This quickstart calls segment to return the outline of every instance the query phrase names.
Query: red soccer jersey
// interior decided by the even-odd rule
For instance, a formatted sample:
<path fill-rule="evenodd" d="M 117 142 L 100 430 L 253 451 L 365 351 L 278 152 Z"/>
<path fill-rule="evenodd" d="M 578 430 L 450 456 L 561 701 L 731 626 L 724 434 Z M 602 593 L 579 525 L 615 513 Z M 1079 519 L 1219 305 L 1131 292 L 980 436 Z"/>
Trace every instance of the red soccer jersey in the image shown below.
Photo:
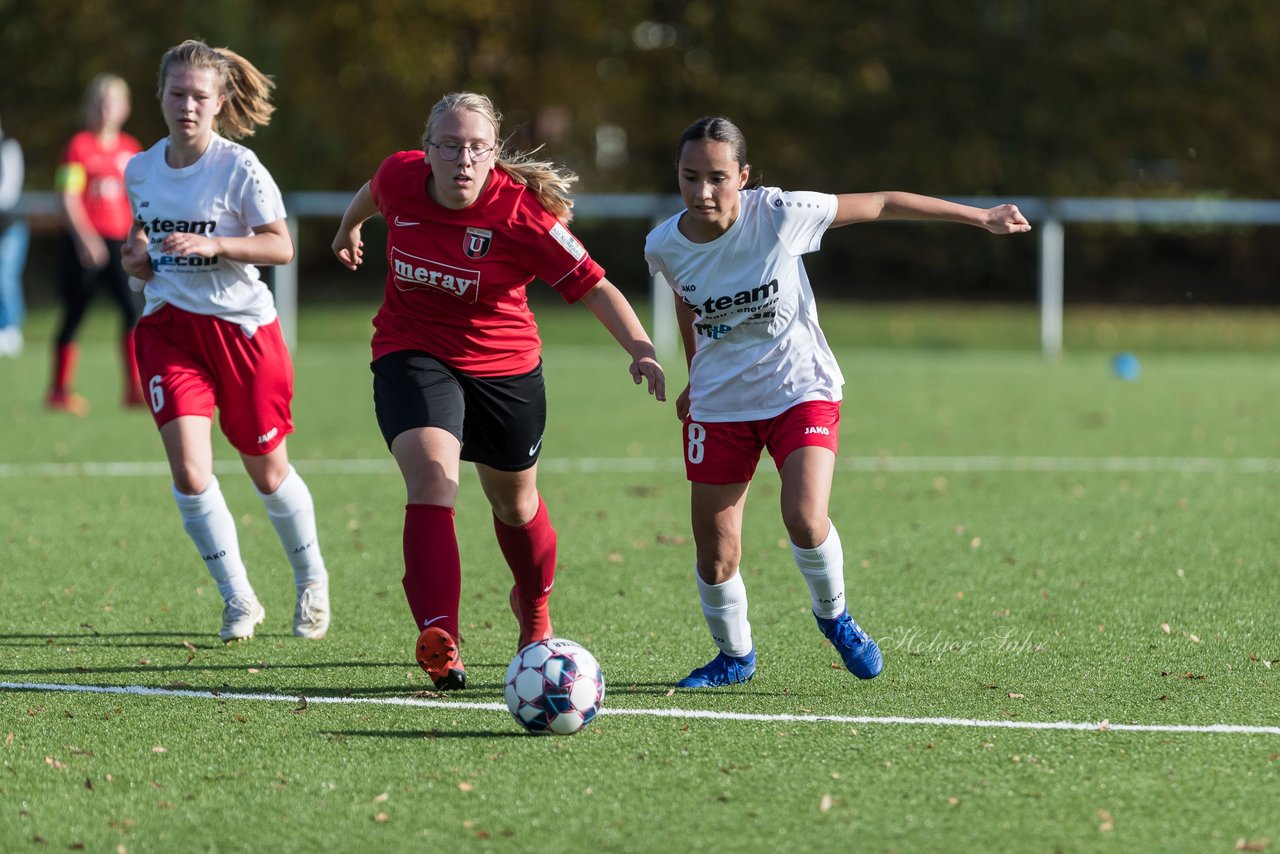
<path fill-rule="evenodd" d="M 473 376 L 511 376 L 530 372 L 538 365 L 541 344 L 525 288 L 536 277 L 548 283 L 572 304 L 604 278 L 604 272 L 568 229 L 539 203 L 534 193 L 496 166 L 478 200 L 466 209 L 447 209 L 430 199 L 425 189 L 430 167 L 422 151 L 405 151 L 391 155 L 380 166 L 371 182 L 372 196 L 387 224 L 387 282 L 384 302 L 374 319 L 373 358 L 406 349 L 422 350 Z"/>
<path fill-rule="evenodd" d="M 129 159 L 141 150 L 138 141 L 129 134 L 120 133 L 111 147 L 103 146 L 95 135 L 88 131 L 81 131 L 72 137 L 63 153 L 58 170 L 57 187 L 60 192 L 79 193 L 88 218 L 95 230 L 105 239 L 122 240 L 128 236 L 133 221 L 133 217 L 124 184 L 124 170 Z"/>

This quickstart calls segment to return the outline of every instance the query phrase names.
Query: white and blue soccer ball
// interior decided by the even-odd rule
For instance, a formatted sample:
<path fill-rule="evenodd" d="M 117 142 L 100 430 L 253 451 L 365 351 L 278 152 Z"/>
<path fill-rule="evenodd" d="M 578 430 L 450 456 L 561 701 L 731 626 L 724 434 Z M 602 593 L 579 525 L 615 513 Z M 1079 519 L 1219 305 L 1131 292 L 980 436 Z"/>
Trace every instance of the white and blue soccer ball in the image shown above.
<path fill-rule="evenodd" d="M 520 650 L 508 667 L 505 678 L 504 697 L 513 718 L 529 733 L 569 735 L 580 731 L 594 719 L 601 709 L 605 690 L 603 674 L 594 656 L 579 644 L 563 638 L 551 638 L 532 643 Z"/>

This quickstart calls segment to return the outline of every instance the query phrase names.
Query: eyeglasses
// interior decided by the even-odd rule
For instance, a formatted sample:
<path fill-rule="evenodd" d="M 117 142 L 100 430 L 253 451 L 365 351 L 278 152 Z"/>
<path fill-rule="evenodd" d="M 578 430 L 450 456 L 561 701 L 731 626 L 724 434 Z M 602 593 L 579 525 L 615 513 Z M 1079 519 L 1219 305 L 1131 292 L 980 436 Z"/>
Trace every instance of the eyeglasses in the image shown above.
<path fill-rule="evenodd" d="M 472 143 L 467 145 L 451 142 L 440 144 L 429 142 L 428 144 L 436 148 L 444 160 L 452 162 L 458 160 L 465 150 L 473 162 L 481 162 L 485 160 L 496 150 L 498 146 L 481 143 Z"/>

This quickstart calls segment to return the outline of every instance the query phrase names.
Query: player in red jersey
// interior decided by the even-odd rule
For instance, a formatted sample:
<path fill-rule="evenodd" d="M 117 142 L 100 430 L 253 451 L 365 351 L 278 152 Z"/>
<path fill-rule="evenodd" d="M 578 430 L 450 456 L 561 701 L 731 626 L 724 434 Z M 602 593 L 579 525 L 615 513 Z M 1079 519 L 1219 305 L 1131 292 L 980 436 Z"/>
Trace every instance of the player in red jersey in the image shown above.
<path fill-rule="evenodd" d="M 55 340 L 52 375 L 46 402 L 48 407 L 81 415 L 88 413 L 88 401 L 73 391 L 78 353 L 74 339 L 94 292 L 101 285 L 121 311 L 121 353 L 124 377 L 123 403 L 139 407 L 143 402 L 132 338 L 139 313 L 120 262 L 121 246 L 131 230 L 132 216 L 124 185 L 124 168 L 131 157 L 141 149 L 137 139 L 121 130 L 131 111 L 128 83 L 116 75 L 100 74 L 88 85 L 85 101 L 85 129 L 73 136 L 63 153 L 57 172 L 56 183 L 66 227 L 57 244 L 57 275 L 63 315 Z"/>
<path fill-rule="evenodd" d="M 491 508 L 497 540 L 516 580 L 509 599 L 520 626 L 520 647 L 552 635 L 547 602 L 555 574 L 556 536 L 535 481 L 547 410 L 537 329 L 526 299 L 526 286 L 536 277 L 551 285 L 568 302 L 583 301 L 631 356 L 631 376 L 659 400 L 665 400 L 664 375 L 648 337 L 630 305 L 568 229 L 572 205 L 567 189 L 577 176 L 523 153 L 507 156 L 499 143 L 500 117 L 488 96 L 453 92 L 433 105 L 421 150 L 393 153 L 352 199 L 332 244 L 339 261 L 354 271 L 362 261 L 361 224 L 378 213 L 387 221 L 387 283 L 372 342 L 375 410 L 384 438 L 404 477 L 408 493 L 404 529 L 405 590 L 419 635 L 418 659 L 440 690 L 465 687 L 465 671 L 457 651 L 461 571 L 453 517 L 461 459 L 474 463 Z"/>

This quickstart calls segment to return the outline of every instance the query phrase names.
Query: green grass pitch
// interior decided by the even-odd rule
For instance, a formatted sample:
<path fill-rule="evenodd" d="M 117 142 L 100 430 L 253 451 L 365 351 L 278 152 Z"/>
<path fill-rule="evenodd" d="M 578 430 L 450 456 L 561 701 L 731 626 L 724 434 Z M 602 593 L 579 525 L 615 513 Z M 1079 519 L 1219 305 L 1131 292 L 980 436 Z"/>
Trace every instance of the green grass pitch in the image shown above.
<path fill-rule="evenodd" d="M 464 473 L 457 520 L 464 565 L 462 653 L 472 682 L 461 694 L 436 695 L 413 659 L 414 628 L 400 588 L 403 489 L 373 420 L 366 346 L 370 304 L 309 309 L 302 315 L 291 457 L 313 491 L 333 595 L 334 627 L 321 643 L 291 637 L 292 577 L 264 511 L 225 441 L 216 443 L 219 472 L 267 618 L 254 640 L 225 647 L 216 638 L 221 601 L 181 527 L 150 418 L 120 409 L 112 321 L 101 309 L 85 333 L 80 388 L 96 406 L 85 420 L 43 411 L 49 316 L 32 318 L 25 357 L 0 364 L 0 680 L 12 685 L 143 686 L 153 694 L 0 688 L 0 849 L 120 851 L 358 850 L 569 851 L 735 850 L 1260 851 L 1280 844 L 1280 633 L 1277 629 L 1280 451 L 1276 318 L 1068 314 L 1067 356 L 1051 365 L 1034 352 L 1035 316 L 1024 310 L 859 309 L 824 304 L 826 325 L 847 377 L 841 456 L 831 510 L 844 542 L 851 611 L 884 647 L 886 671 L 870 683 L 852 679 L 817 631 L 777 513 L 778 486 L 770 463 L 762 464 L 748 504 L 743 563 L 761 668 L 754 682 L 725 691 L 671 691 L 672 683 L 714 653 L 698 608 L 675 415 L 631 384 L 623 355 L 583 308 L 541 310 L 551 411 L 540 482 L 559 534 L 560 569 L 552 606 L 557 630 L 597 655 L 607 678 L 606 714 L 574 738 L 527 737 L 497 704 L 517 633 L 505 599 L 510 584 L 474 474 Z M 1113 378 L 1107 358 L 1121 348 L 1137 351 L 1144 371 L 1136 383 Z M 683 360 L 668 356 L 673 399 L 683 381 Z"/>

